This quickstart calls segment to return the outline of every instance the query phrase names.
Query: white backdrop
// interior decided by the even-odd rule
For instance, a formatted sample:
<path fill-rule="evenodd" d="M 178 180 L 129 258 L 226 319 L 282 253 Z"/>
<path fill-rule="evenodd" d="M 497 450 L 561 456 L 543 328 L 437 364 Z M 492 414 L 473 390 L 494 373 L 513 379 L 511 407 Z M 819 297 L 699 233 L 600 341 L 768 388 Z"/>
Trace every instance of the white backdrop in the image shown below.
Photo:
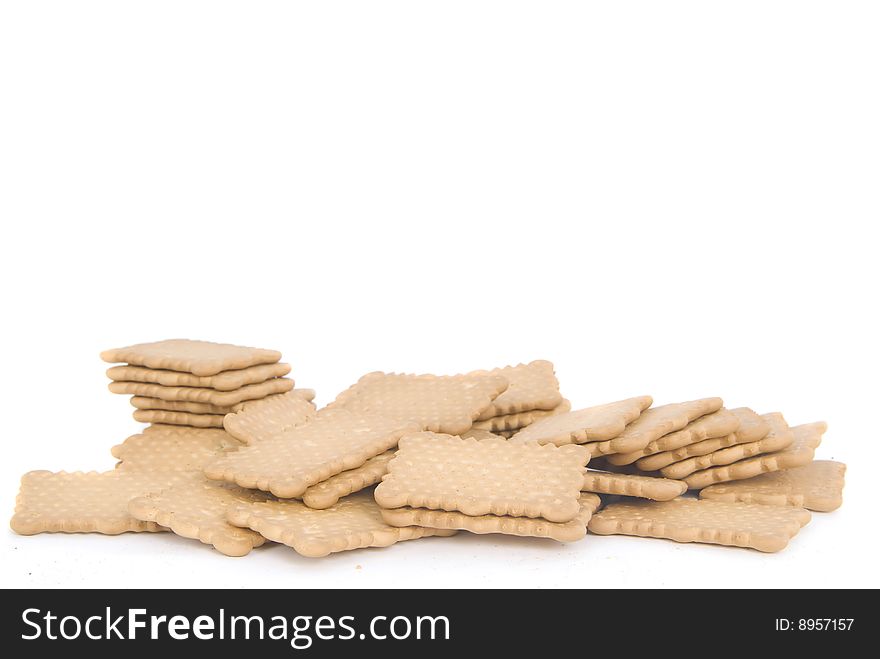
<path fill-rule="evenodd" d="M 109 394 L 99 350 L 158 338 L 191 337 L 281 349 L 299 386 L 316 388 L 321 404 L 369 370 L 452 373 L 542 358 L 554 360 L 564 393 L 577 407 L 648 393 L 659 403 L 716 395 L 763 412 L 782 410 L 791 424 L 826 419 L 831 426 L 817 455 L 849 464 L 844 508 L 815 518 L 782 554 L 596 535 L 571 545 L 496 536 L 433 539 L 309 561 L 278 545 L 237 560 L 173 535 L 1 537 L 3 586 L 649 586 L 880 586 L 874 560 L 877 445 L 877 242 L 880 118 L 880 9 L 872 2 L 404 2 L 37 2 L 0 4 L 0 213 L 2 221 L 4 459 L 0 460 L 0 510 L 11 517 L 20 474 L 31 469 L 110 469 L 109 447 L 139 430 L 126 397 Z"/>

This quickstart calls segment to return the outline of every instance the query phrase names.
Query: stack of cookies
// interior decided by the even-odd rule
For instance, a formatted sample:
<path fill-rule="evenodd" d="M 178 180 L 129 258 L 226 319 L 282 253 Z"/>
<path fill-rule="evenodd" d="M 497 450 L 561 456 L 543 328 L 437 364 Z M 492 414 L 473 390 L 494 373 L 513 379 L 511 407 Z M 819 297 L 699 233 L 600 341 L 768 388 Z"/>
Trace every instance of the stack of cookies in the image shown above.
<path fill-rule="evenodd" d="M 134 419 L 144 423 L 180 425 L 204 428 L 222 428 L 224 415 L 238 410 L 245 401 L 258 400 L 293 390 L 294 380 L 283 377 L 290 372 L 290 366 L 279 362 L 281 355 L 278 351 L 199 341 L 177 339 L 136 345 L 102 352 L 103 361 L 120 365 L 108 369 L 107 374 L 112 381 L 108 386 L 112 393 L 131 395 Z"/>
<path fill-rule="evenodd" d="M 760 415 L 748 408 L 726 409 L 718 397 L 654 406 L 651 396 L 640 396 L 571 411 L 548 361 L 449 376 L 369 372 L 320 411 L 311 402 L 313 392 L 294 389 L 278 352 L 179 339 L 104 352 L 103 359 L 127 364 L 110 368 L 111 391 L 135 395 L 136 419 L 155 423 L 112 449 L 118 468 L 100 473 L 31 472 L 23 477 L 12 526 L 18 533 L 168 531 L 209 544 L 225 555 L 240 556 L 267 542 L 283 544 L 308 557 L 465 531 L 478 534 L 495 533 L 572 541 L 591 533 L 634 535 L 780 551 L 810 518 L 808 510 L 831 511 L 840 505 L 845 465 L 812 459 L 826 426 L 821 422 L 790 427 L 780 413 Z"/>

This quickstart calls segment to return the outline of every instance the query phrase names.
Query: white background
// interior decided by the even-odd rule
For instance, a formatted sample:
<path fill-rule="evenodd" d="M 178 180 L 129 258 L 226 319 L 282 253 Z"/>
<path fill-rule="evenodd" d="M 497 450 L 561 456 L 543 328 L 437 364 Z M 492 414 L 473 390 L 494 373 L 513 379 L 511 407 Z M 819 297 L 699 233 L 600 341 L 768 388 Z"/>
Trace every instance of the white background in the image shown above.
<path fill-rule="evenodd" d="M 565 395 L 578 407 L 648 393 L 661 403 L 720 394 L 729 405 L 783 411 L 791 424 L 823 419 L 831 426 L 817 455 L 849 464 L 843 509 L 818 515 L 781 554 L 620 537 L 589 537 L 576 544 L 468 534 L 310 560 L 278 545 L 236 560 L 172 535 L 3 535 L 0 571 L 3 586 L 706 586 L 880 586 L 876 561 L 878 262 L 880 154 L 880 8 L 873 2 L 321 2 L 175 2 L 3 2 L 0 16 L 0 212 L 2 216 L 2 442 L 0 510 L 11 517 L 19 476 L 30 469 L 111 469 L 110 447 L 139 430 L 126 397 L 109 394 L 99 350 L 143 341 L 186 336 L 281 349 L 299 386 L 316 388 L 321 404 L 370 370 L 452 373 L 542 358 L 553 360 Z"/>

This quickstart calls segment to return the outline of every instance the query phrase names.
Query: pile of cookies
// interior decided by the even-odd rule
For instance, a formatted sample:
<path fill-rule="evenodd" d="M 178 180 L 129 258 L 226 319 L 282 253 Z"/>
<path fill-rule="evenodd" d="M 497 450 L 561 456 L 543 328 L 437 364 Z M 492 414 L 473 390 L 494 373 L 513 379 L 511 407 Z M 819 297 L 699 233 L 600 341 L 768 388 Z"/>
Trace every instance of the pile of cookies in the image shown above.
<path fill-rule="evenodd" d="M 202 341 L 168 340 L 105 351 L 100 356 L 105 361 L 117 365 L 106 370 L 111 382 L 108 386 L 112 393 L 130 395 L 135 420 L 146 423 L 167 424 L 207 428 L 222 428 L 224 415 L 239 410 L 244 401 L 261 399 L 294 389 L 294 380 L 283 377 L 290 373 L 290 366 L 280 362 L 281 353 L 273 350 L 241 348 Z"/>
<path fill-rule="evenodd" d="M 151 416 L 151 426 L 110 449 L 119 464 L 108 472 L 30 472 L 23 477 L 11 526 L 18 533 L 168 531 L 212 545 L 223 554 L 240 557 L 268 541 L 287 545 L 304 556 L 317 557 L 336 552 L 464 531 L 576 541 L 587 535 L 625 534 L 747 547 L 769 552 L 781 550 L 810 518 L 809 510 L 830 511 L 840 506 L 845 465 L 812 459 L 826 426 L 820 422 L 790 427 L 780 413 L 758 414 L 748 408 L 726 409 L 719 397 L 653 407 L 652 397 L 642 396 L 573 411 L 560 393 L 552 364 L 542 361 L 452 376 L 369 373 L 318 411 L 311 391 L 295 389 L 282 375 L 278 352 L 178 339 L 105 352 L 104 359 L 129 365 L 110 369 L 114 384 L 161 386 L 161 397 L 155 390 L 127 387 L 121 392 L 172 403 L 198 403 L 224 410 L 139 408 L 145 410 L 219 417 L 222 428 L 198 419 L 181 425 L 159 422 L 181 417 Z M 184 390 L 237 393 L 275 380 L 289 383 L 283 391 L 243 397 L 224 405 Z"/>

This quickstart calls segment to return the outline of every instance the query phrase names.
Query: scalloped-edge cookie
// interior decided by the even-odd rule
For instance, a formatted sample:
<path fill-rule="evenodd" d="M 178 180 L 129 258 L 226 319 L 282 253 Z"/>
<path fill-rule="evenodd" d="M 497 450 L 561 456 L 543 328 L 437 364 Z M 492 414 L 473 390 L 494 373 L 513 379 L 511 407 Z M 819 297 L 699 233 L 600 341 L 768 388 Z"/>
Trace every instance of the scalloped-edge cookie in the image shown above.
<path fill-rule="evenodd" d="M 47 532 L 119 534 L 126 532 L 153 532 L 167 530 L 154 523 L 135 519 L 127 510 L 128 501 L 136 496 L 184 482 L 202 478 L 198 472 L 182 471 L 133 470 L 120 468 L 105 472 L 64 472 L 32 471 L 22 477 L 14 514 L 10 522 L 11 527 L 17 534 L 28 535 Z"/>
<path fill-rule="evenodd" d="M 115 381 L 108 383 L 108 388 L 112 393 L 163 399 L 162 400 L 208 403 L 217 406 L 226 407 L 233 406 L 244 401 L 263 398 L 272 394 L 283 393 L 294 389 L 294 381 L 287 378 L 275 378 L 261 383 L 248 385 L 232 391 L 218 391 L 213 389 L 189 387 L 167 387 L 162 385 L 138 382 L 121 382 Z"/>
<path fill-rule="evenodd" d="M 234 412 L 227 415 L 223 421 L 223 426 L 232 436 L 246 444 L 252 444 L 284 432 L 313 418 L 316 413 L 315 406 L 307 396 L 314 393 L 309 390 L 295 389 L 286 393 L 273 395 L 257 400 L 240 403 Z"/>
<path fill-rule="evenodd" d="M 493 432 L 502 431 L 517 431 L 542 419 L 571 411 L 571 403 L 565 398 L 556 408 L 549 410 L 530 410 L 488 418 L 489 419 L 475 421 L 473 427 L 488 430 Z"/>
<path fill-rule="evenodd" d="M 443 376 L 427 374 L 420 375 L 374 372 L 363 376 L 352 386 L 338 395 L 328 409 L 342 408 L 350 411 L 377 414 L 391 418 L 419 423 L 420 429 L 455 434 L 467 431 L 472 426 L 473 422 L 508 386 L 507 380 L 501 376 L 484 374 Z"/>
<path fill-rule="evenodd" d="M 732 411 L 741 422 L 736 431 L 726 435 L 707 438 L 702 440 L 641 458 L 635 463 L 641 470 L 650 471 L 658 470 L 664 467 L 691 457 L 706 455 L 725 448 L 736 445 L 756 442 L 766 437 L 770 430 L 770 426 L 764 418 L 749 408 L 738 408 Z M 715 415 L 708 415 L 688 426 L 693 426 Z M 619 455 L 611 455 L 608 460 L 616 464 L 622 463 L 613 461 Z M 657 442 L 664 442 L 665 436 Z M 678 433 L 672 433 L 669 437 Z"/>
<path fill-rule="evenodd" d="M 538 360 L 525 364 L 521 364 L 485 371 L 476 371 L 469 374 L 501 376 L 508 382 L 508 388 L 478 415 L 477 421 L 483 421 L 495 417 L 533 410 L 552 410 L 560 405 L 563 399 L 559 391 L 559 384 L 555 374 L 553 364 L 545 360 Z"/>
<path fill-rule="evenodd" d="M 218 406 L 205 403 L 201 403 L 182 401 L 168 401 L 157 398 L 153 398 L 141 396 L 131 396 L 130 403 L 133 408 L 144 410 L 161 410 L 179 412 L 185 412 L 195 414 L 202 414 L 225 415 L 234 411 L 236 406 Z"/>
<path fill-rule="evenodd" d="M 310 508 L 321 509 L 329 508 L 337 503 L 339 499 L 378 483 L 387 472 L 388 466 L 396 451 L 390 450 L 369 459 L 361 466 L 335 475 L 326 480 L 311 486 L 302 495 L 303 502 Z"/>
<path fill-rule="evenodd" d="M 171 339 L 154 342 L 145 343 L 103 351 L 100 356 L 107 363 L 125 363 L 149 368 L 184 372 L 199 376 L 213 376 L 225 371 L 243 369 L 260 364 L 276 363 L 281 359 L 281 353 L 277 351 L 204 341 L 185 339 Z"/>
<path fill-rule="evenodd" d="M 588 528 L 591 533 L 602 535 L 617 534 L 668 539 L 684 543 L 696 542 L 750 548 L 765 552 L 776 552 L 785 548 L 788 543 L 811 518 L 809 511 L 800 509 L 684 498 L 664 502 L 640 501 L 610 504 L 591 518 Z"/>
<path fill-rule="evenodd" d="M 131 415 L 135 420 L 142 423 L 186 426 L 200 428 L 223 428 L 224 415 L 190 413 L 151 409 L 135 409 Z"/>
<path fill-rule="evenodd" d="M 171 426 L 150 426 L 149 432 L 132 435 L 120 444 L 111 448 L 111 455 L 121 462 L 120 468 L 151 471 L 201 470 L 204 465 L 223 453 L 235 450 L 243 445 L 221 429 L 205 429 Z"/>
<path fill-rule="evenodd" d="M 663 501 L 674 499 L 684 493 L 687 489 L 687 484 L 682 481 L 663 478 L 588 470 L 584 477 L 583 491 L 606 494 L 619 495 Z"/>
<path fill-rule="evenodd" d="M 211 479 L 233 482 L 243 487 L 268 491 L 281 498 L 300 498 L 308 488 L 341 472 L 361 466 L 369 459 L 396 446 L 401 436 L 419 429 L 417 424 L 371 414 L 353 413 L 343 409 L 325 409 L 307 423 L 299 425 L 228 454 L 206 465 L 204 472 Z"/>
<path fill-rule="evenodd" d="M 149 523 L 155 523 L 167 528 L 177 535 L 211 545 L 224 555 L 236 557 L 243 556 L 264 543 L 266 539 L 256 532 L 229 524 L 226 519 L 226 513 L 229 506 L 267 500 L 264 493 L 245 489 L 225 483 L 202 480 L 174 486 L 131 499 L 128 504 L 128 511 L 134 518 Z"/>
<path fill-rule="evenodd" d="M 233 525 L 252 529 L 269 540 L 287 545 L 303 556 L 310 557 L 322 557 L 333 553 L 368 547 L 386 547 L 398 542 L 430 536 L 452 536 L 454 531 L 416 527 L 396 528 L 386 523 L 372 497 L 372 492 L 363 491 L 341 499 L 332 507 L 319 510 L 310 508 L 298 501 L 271 501 L 231 506 L 227 512 L 227 519 Z"/>
<path fill-rule="evenodd" d="M 231 391 L 246 385 L 259 383 L 277 377 L 283 377 L 291 372 L 290 364 L 280 363 L 257 365 L 242 369 L 226 371 L 210 376 L 197 376 L 189 373 L 127 365 L 110 367 L 106 372 L 109 379 L 116 381 L 130 381 L 159 384 L 165 386 L 181 386 L 207 388 L 223 391 Z"/>
<path fill-rule="evenodd" d="M 404 435 L 400 440 L 397 453 L 388 466 L 388 472 L 374 492 L 376 501 L 383 508 L 413 507 L 458 511 L 471 516 L 491 514 L 521 517 L 542 517 L 548 521 L 562 523 L 572 520 L 580 510 L 578 500 L 589 455 L 584 447 L 529 444 L 514 444 L 508 441 L 487 439 L 481 441 L 428 432 Z"/>
<path fill-rule="evenodd" d="M 828 425 L 824 422 L 815 422 L 790 428 L 794 434 L 794 441 L 787 449 L 742 460 L 731 464 L 698 471 L 684 478 L 690 489 L 701 489 L 715 483 L 747 479 L 766 473 L 803 466 L 812 461 L 815 450 L 820 444 Z"/>
<path fill-rule="evenodd" d="M 499 439 L 503 438 L 502 432 L 495 433 L 482 429 L 473 427 L 460 435 L 463 438 L 472 438 L 477 440 L 494 439 Z"/>
<path fill-rule="evenodd" d="M 478 534 L 503 534 L 520 536 L 549 538 L 561 542 L 573 542 L 581 539 L 586 535 L 587 525 L 592 515 L 601 505 L 601 499 L 597 494 L 583 493 L 579 497 L 580 511 L 573 519 L 565 523 L 554 523 L 541 519 L 491 515 L 469 516 L 462 513 L 409 507 L 382 510 L 382 515 L 386 522 L 397 527 L 421 526 L 440 529 L 463 530 Z"/>
<path fill-rule="evenodd" d="M 559 446 L 574 443 L 578 444 L 593 443 L 610 439 L 619 435 L 627 425 L 636 420 L 652 403 L 651 396 L 641 396 L 551 416 L 532 423 L 511 437 L 511 441 L 515 443 L 535 442 L 539 444 L 554 444 Z"/>
<path fill-rule="evenodd" d="M 748 479 L 713 485 L 700 490 L 700 498 L 722 501 L 733 501 L 769 505 L 801 507 L 820 512 L 830 512 L 842 506 L 842 492 L 845 482 L 846 464 L 828 460 L 817 460 L 803 466 L 764 474 Z"/>
<path fill-rule="evenodd" d="M 642 449 L 637 451 L 608 455 L 608 461 L 613 464 L 620 465 L 632 464 L 640 459 L 668 452 L 712 438 L 728 436 L 740 427 L 740 418 L 736 411 L 723 408 L 716 412 L 708 414 L 690 423 L 682 429 L 668 434 L 650 442 Z M 754 416 L 759 418 L 757 414 L 752 412 Z M 754 441 L 761 437 L 756 437 Z"/>
<path fill-rule="evenodd" d="M 754 456 L 783 450 L 789 447 L 794 441 L 794 434 L 789 427 L 781 413 L 770 413 L 761 416 L 769 423 L 770 431 L 764 438 L 754 442 L 738 444 L 704 455 L 692 457 L 660 469 L 660 473 L 667 478 L 682 479 L 695 472 L 717 466 L 727 465 Z"/>

